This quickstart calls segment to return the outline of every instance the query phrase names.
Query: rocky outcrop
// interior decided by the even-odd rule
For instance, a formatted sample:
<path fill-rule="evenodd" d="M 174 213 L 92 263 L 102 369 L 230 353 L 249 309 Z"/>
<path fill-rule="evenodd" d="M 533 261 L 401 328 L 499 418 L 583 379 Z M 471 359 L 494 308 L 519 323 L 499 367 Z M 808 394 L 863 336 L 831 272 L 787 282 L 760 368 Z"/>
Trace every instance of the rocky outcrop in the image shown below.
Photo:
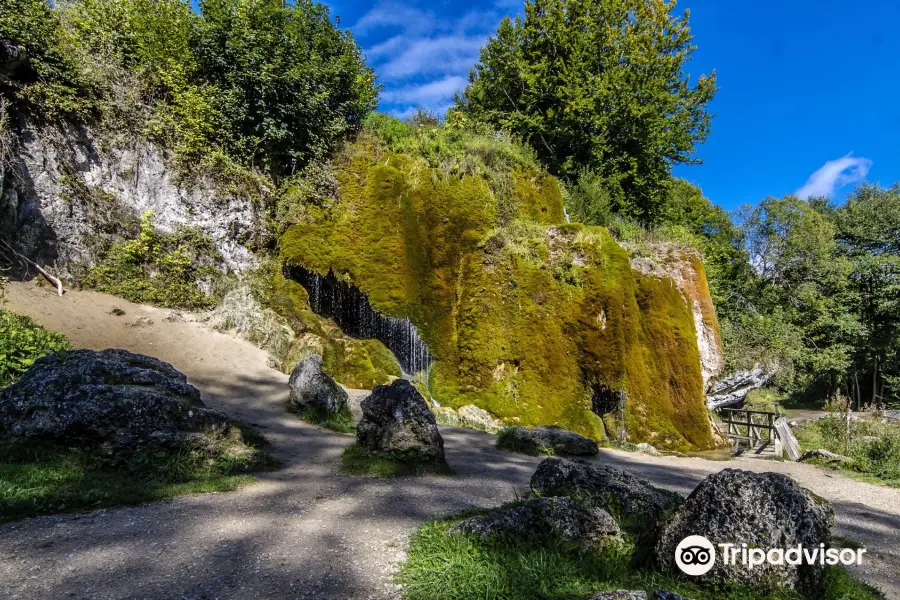
<path fill-rule="evenodd" d="M 728 377 L 714 382 L 707 391 L 707 407 L 711 410 L 722 407 L 738 404 L 745 400 L 750 391 L 761 388 L 774 374 L 771 370 L 761 365 L 757 365 L 753 369 L 736 372 Z"/>
<path fill-rule="evenodd" d="M 466 405 L 461 407 L 456 411 L 461 425 L 467 427 L 490 433 L 495 433 L 501 429 L 502 423 L 489 412 L 474 405 Z"/>
<path fill-rule="evenodd" d="M 96 447 L 118 451 L 136 450 L 149 447 L 172 447 L 191 441 L 206 432 L 224 430 L 228 424 L 227 416 L 204 407 L 198 390 L 187 383 L 186 377 L 170 365 L 154 358 L 121 350 L 110 349 L 101 351 L 81 350 L 59 352 L 40 359 L 15 383 L 0 392 L 0 439 L 20 439 Z"/>
<path fill-rule="evenodd" d="M 363 416 L 357 427 L 357 440 L 361 447 L 372 453 L 388 453 L 401 456 L 439 462 L 444 462 L 444 442 L 438 430 L 435 418 L 429 409 L 423 397 L 408 380 L 398 379 L 388 385 L 377 386 L 361 404 Z"/>
<path fill-rule="evenodd" d="M 209 177 L 187 182 L 174 167 L 170 156 L 153 143 L 135 139 L 120 139 L 112 132 L 103 133 L 84 127 L 41 128 L 25 124 L 19 136 L 17 160 L 0 198 L 0 235 L 10 242 L 23 254 L 42 264 L 54 266 L 61 273 L 69 272 L 71 267 L 97 264 L 103 244 L 126 234 L 126 223 L 134 223 L 147 209 L 154 212 L 154 226 L 169 233 L 179 226 L 195 227 L 213 238 L 228 270 L 243 271 L 258 263 L 246 244 L 261 244 L 267 235 L 263 208 L 258 199 L 269 192 L 249 175 L 245 182 L 232 182 L 222 185 Z"/>
<path fill-rule="evenodd" d="M 775 473 L 755 473 L 733 469 L 725 469 L 706 478 L 665 522 L 655 549 L 655 558 L 660 568 L 671 573 L 679 572 L 675 560 L 675 552 L 679 543 L 688 535 L 704 535 L 716 548 L 720 544 L 745 545 L 763 550 L 795 548 L 799 543 L 809 550 L 828 543 L 833 522 L 833 511 L 828 503 L 800 486 L 788 476 Z M 795 589 L 814 598 L 819 592 L 823 574 L 822 565 L 780 565 L 767 561 L 750 570 L 739 561 L 734 565 L 717 559 L 711 570 L 698 579 L 706 583 L 736 582 L 750 586 L 765 586 L 780 590 Z"/>
<path fill-rule="evenodd" d="M 544 448 L 552 449 L 553 454 L 561 456 L 594 456 L 598 454 L 599 448 L 593 440 L 559 427 L 551 426 L 544 426 L 535 428 L 513 427 L 505 429 L 498 440 L 498 447 L 505 449 L 533 455 L 541 454 Z"/>
<path fill-rule="evenodd" d="M 589 600 L 648 600 L 648 595 L 642 591 L 614 590 L 616 591 L 603 592 L 595 595 Z M 688 600 L 681 595 L 661 589 L 657 589 L 649 596 L 649 600 Z"/>
<path fill-rule="evenodd" d="M 322 416 L 344 412 L 348 411 L 348 394 L 328 375 L 322 370 L 322 357 L 318 355 L 312 355 L 300 361 L 293 370 L 288 381 L 290 389 L 289 402 L 293 409 L 300 411 L 312 410 Z"/>
<path fill-rule="evenodd" d="M 604 510 L 596 508 L 584 508 L 567 496 L 557 498 L 534 498 L 509 506 L 500 507 L 485 514 L 467 519 L 451 527 L 448 532 L 452 535 L 459 534 L 468 534 L 484 537 L 497 535 L 504 536 L 513 536 L 517 541 L 549 534 L 558 539 L 578 543 L 586 547 L 596 547 L 613 540 L 618 539 L 621 532 L 614 518 Z"/>
<path fill-rule="evenodd" d="M 583 500 L 593 505 L 613 511 L 629 519 L 639 521 L 644 529 L 649 529 L 669 511 L 685 502 L 679 494 L 657 488 L 645 480 L 618 469 L 577 459 L 547 458 L 540 464 L 531 479 L 531 489 L 542 496 L 572 496 Z"/>

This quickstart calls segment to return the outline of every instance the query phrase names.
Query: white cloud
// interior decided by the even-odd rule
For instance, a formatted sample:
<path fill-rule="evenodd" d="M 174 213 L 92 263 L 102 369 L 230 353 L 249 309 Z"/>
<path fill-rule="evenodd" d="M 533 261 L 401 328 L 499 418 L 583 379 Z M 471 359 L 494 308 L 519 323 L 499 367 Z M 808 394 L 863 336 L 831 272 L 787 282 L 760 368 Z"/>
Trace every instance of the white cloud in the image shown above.
<path fill-rule="evenodd" d="M 811 197 L 832 196 L 836 190 L 847 185 L 862 181 L 868 175 L 873 162 L 867 158 L 855 157 L 850 153 L 843 157 L 826 162 L 823 166 L 812 174 L 804 185 L 794 193 L 805 200 Z"/>
<path fill-rule="evenodd" d="M 489 3 L 486 8 L 470 12 L 459 18 L 441 17 L 400 0 L 385 0 L 370 10 L 351 29 L 360 39 L 368 60 L 375 68 L 384 87 L 381 94 L 382 101 L 389 112 L 402 115 L 421 107 L 442 112 L 452 103 L 454 93 L 464 88 L 467 83 L 469 71 L 478 60 L 481 48 L 507 11 Z"/>
<path fill-rule="evenodd" d="M 411 85 L 389 90 L 382 93 L 382 99 L 387 102 L 405 103 L 426 106 L 431 106 L 435 103 L 452 96 L 456 92 L 464 88 L 468 81 L 465 77 L 451 75 L 438 80 L 420 85 Z"/>

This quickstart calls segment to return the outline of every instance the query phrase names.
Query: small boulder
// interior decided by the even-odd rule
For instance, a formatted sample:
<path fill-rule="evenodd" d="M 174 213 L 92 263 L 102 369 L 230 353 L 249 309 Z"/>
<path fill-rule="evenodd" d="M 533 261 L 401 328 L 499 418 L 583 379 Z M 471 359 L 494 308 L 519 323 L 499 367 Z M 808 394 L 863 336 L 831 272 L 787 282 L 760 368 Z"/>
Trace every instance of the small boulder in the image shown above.
<path fill-rule="evenodd" d="M 607 509 L 649 526 L 658 522 L 666 512 L 682 504 L 685 500 L 676 493 L 655 487 L 648 482 L 627 472 L 604 465 L 590 463 L 581 459 L 546 458 L 538 467 L 531 479 L 531 489 L 542 496 L 571 496 L 583 499 L 595 506 Z"/>
<path fill-rule="evenodd" d="M 228 421 L 226 415 L 205 408 L 198 390 L 187 383 L 186 377 L 169 364 L 151 357 L 115 349 L 101 351 L 81 350 L 58 352 L 40 359 L 15 383 L 0 391 L 0 439 L 23 439 L 101 447 L 108 450 L 135 450 L 146 447 L 174 446 L 195 439 L 204 432 L 227 429 Z"/>
<path fill-rule="evenodd" d="M 655 548 L 656 563 L 665 571 L 678 574 L 674 551 L 682 539 L 690 535 L 703 535 L 714 545 L 729 543 L 767 550 L 777 548 L 786 550 L 801 544 L 807 549 L 819 548 L 820 544 L 829 542 L 833 511 L 828 503 L 800 486 L 788 476 L 775 473 L 756 473 L 734 469 L 726 469 L 705 478 L 681 506 L 666 520 Z M 725 565 L 723 560 L 717 560 L 712 569 L 698 579 L 706 583 L 737 582 L 752 586 L 764 585 L 777 590 L 796 589 L 809 596 L 818 596 L 824 568 L 820 565 L 779 565 L 766 562 L 751 569 L 741 563 Z"/>
<path fill-rule="evenodd" d="M 399 378 L 388 385 L 377 385 L 370 395 L 361 402 L 363 416 L 357 427 L 357 439 L 361 447 L 369 452 L 378 453 L 395 453 L 428 461 L 444 462 L 444 441 L 438 430 L 435 418 L 423 397 L 409 381 Z"/>
<path fill-rule="evenodd" d="M 289 403 L 297 411 L 314 410 L 324 416 L 348 410 L 348 394 L 327 374 L 322 370 L 322 357 L 318 355 L 311 355 L 298 362 L 291 374 L 289 380 L 290 393 Z"/>
<path fill-rule="evenodd" d="M 640 591 L 616 590 L 614 591 L 609 591 L 600 593 L 592 596 L 590 600 L 647 600 L 646 592 Z"/>
<path fill-rule="evenodd" d="M 457 412 L 460 423 L 464 426 L 490 433 L 496 433 L 502 427 L 502 423 L 498 420 L 489 412 L 474 405 L 466 405 L 459 408 Z"/>
<path fill-rule="evenodd" d="M 518 539 L 549 534 L 561 540 L 578 542 L 587 547 L 596 547 L 614 539 L 618 539 L 621 532 L 614 518 L 606 511 L 596 508 L 584 508 L 569 497 L 533 498 L 513 505 L 501 507 L 484 514 L 464 520 L 451 527 L 448 534 L 469 534 L 485 537 L 496 535 L 511 535 Z"/>
<path fill-rule="evenodd" d="M 505 449 L 535 455 L 541 454 L 543 448 L 552 448 L 554 454 L 564 456 L 596 456 L 599 451 L 597 444 L 592 440 L 571 431 L 555 426 L 542 426 L 533 428 L 519 427 L 511 427 L 504 430 L 498 446 Z"/>

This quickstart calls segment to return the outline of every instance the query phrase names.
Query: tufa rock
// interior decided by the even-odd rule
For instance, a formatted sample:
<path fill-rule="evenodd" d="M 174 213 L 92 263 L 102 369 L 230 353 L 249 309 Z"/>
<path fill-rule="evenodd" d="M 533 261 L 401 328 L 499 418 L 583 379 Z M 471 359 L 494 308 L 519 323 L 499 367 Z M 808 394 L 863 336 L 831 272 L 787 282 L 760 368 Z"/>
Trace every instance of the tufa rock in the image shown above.
<path fill-rule="evenodd" d="M 596 456 L 599 451 L 597 444 L 593 440 L 562 428 L 554 426 L 541 426 L 536 428 L 514 427 L 508 428 L 504 434 L 502 446 L 508 449 L 534 455 L 540 454 L 540 447 L 548 447 L 553 449 L 554 454 L 565 456 Z"/>
<path fill-rule="evenodd" d="M 0 439 L 23 439 L 102 447 L 108 450 L 131 450 L 147 447 L 169 447 L 197 439 L 198 434 L 227 428 L 228 421 L 225 415 L 205 408 L 198 390 L 187 383 L 186 377 L 170 365 L 155 358 L 114 349 L 101 351 L 79 350 L 54 353 L 39 360 L 15 383 L 0 392 Z"/>
<path fill-rule="evenodd" d="M 491 433 L 495 433 L 501 429 L 502 423 L 498 420 L 489 412 L 474 405 L 467 405 L 460 407 L 457 411 L 458 417 L 460 422 L 463 426 Z"/>
<path fill-rule="evenodd" d="M 398 379 L 387 385 L 376 386 L 370 395 L 361 402 L 363 416 L 357 427 L 357 438 L 360 446 L 370 452 L 411 454 L 424 460 L 444 462 L 444 450 L 443 439 L 438 430 L 435 419 L 422 396 L 408 380 Z"/>
<path fill-rule="evenodd" d="M 676 493 L 654 487 L 650 483 L 627 472 L 604 465 L 589 463 L 581 459 L 546 458 L 538 467 L 531 479 L 531 489 L 542 496 L 573 496 L 631 519 L 642 522 L 645 527 L 657 523 L 666 512 L 682 504 L 685 500 Z"/>
<path fill-rule="evenodd" d="M 327 374 L 322 370 L 322 357 L 318 355 L 311 355 L 297 363 L 290 376 L 289 381 L 290 392 L 289 403 L 295 410 L 315 410 L 324 416 L 348 410 L 348 394 Z"/>
<path fill-rule="evenodd" d="M 734 373 L 728 377 L 714 382 L 710 385 L 707 394 L 707 406 L 709 410 L 739 404 L 745 400 L 750 391 L 764 386 L 775 373 L 771 368 L 761 365 L 756 365 L 753 369 L 740 371 Z"/>
<path fill-rule="evenodd" d="M 619 538 L 621 532 L 614 518 L 607 511 L 597 508 L 584 508 L 569 497 L 533 498 L 513 505 L 501 507 L 484 514 L 464 520 L 451 527 L 448 532 L 452 535 L 459 534 L 469 534 L 485 537 L 495 535 L 511 535 L 518 539 L 549 534 L 561 540 L 578 542 L 587 547 L 597 547 L 611 540 Z"/>
<path fill-rule="evenodd" d="M 674 555 L 677 545 L 688 535 L 703 535 L 715 546 L 721 543 L 743 544 L 765 550 L 773 548 L 788 549 L 801 544 L 810 550 L 828 542 L 834 513 L 828 503 L 800 486 L 788 476 L 775 473 L 755 473 L 733 469 L 726 469 L 705 478 L 681 506 L 674 512 L 663 526 L 655 551 L 656 562 L 665 572 L 678 573 Z M 734 582 L 780 590 L 795 589 L 807 595 L 818 597 L 822 581 L 823 569 L 821 565 L 780 565 L 765 563 L 750 570 L 741 563 L 726 565 L 718 559 L 713 568 L 699 579 L 705 583 Z"/>

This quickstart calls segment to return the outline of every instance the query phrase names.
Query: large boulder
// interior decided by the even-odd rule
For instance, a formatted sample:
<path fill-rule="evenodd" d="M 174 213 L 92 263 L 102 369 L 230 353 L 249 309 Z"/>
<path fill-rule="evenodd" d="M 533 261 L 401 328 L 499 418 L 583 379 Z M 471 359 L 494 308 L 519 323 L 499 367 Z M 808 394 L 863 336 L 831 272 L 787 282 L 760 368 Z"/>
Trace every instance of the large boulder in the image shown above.
<path fill-rule="evenodd" d="M 550 535 L 562 540 L 576 542 L 588 547 L 600 546 L 611 540 L 619 538 L 620 530 L 614 518 L 607 512 L 598 508 L 584 508 L 567 496 L 555 498 L 532 498 L 516 504 L 495 509 L 487 513 L 464 520 L 448 529 L 450 534 L 469 534 L 485 537 L 497 535 L 513 536 L 517 540 Z"/>
<path fill-rule="evenodd" d="M 290 393 L 289 398 L 290 405 L 298 411 L 313 410 L 323 416 L 348 411 L 348 394 L 327 374 L 322 370 L 322 357 L 318 355 L 312 355 L 298 362 L 291 374 L 289 380 Z"/>
<path fill-rule="evenodd" d="M 801 544 L 808 549 L 818 549 L 821 543 L 828 544 L 834 513 L 828 503 L 799 485 L 787 475 L 772 473 L 756 473 L 733 469 L 726 469 L 709 476 L 694 490 L 682 506 L 672 513 L 663 526 L 655 550 L 656 563 L 665 571 L 676 573 L 675 552 L 679 543 L 689 535 L 703 535 L 716 547 L 720 544 L 736 544 L 739 549 L 742 544 L 767 551 L 776 548 L 786 550 Z M 737 582 L 753 586 L 765 586 L 777 590 L 794 589 L 811 596 L 816 596 L 821 585 L 823 570 L 821 565 L 779 565 L 766 562 L 751 569 L 739 562 L 726 565 L 719 555 L 711 570 L 699 578 L 704 582 Z"/>
<path fill-rule="evenodd" d="M 514 427 L 504 429 L 498 444 L 502 448 L 534 455 L 541 454 L 544 448 L 552 449 L 553 454 L 564 456 L 596 456 L 599 451 L 597 444 L 592 440 L 571 431 L 555 426 L 541 426 L 536 428 Z"/>
<path fill-rule="evenodd" d="M 170 365 L 155 358 L 115 349 L 101 351 L 81 350 L 59 352 L 40 359 L 15 383 L 0 392 L 0 440 L 22 439 L 101 447 L 116 451 L 152 447 L 174 446 L 195 439 L 202 433 L 227 428 L 228 421 L 225 415 L 205 408 L 198 390 L 187 383 L 186 377 Z"/>
<path fill-rule="evenodd" d="M 651 528 L 665 514 L 683 503 L 683 498 L 676 493 L 654 487 L 647 481 L 624 471 L 604 465 L 590 463 L 581 459 L 563 459 L 554 457 L 543 460 L 531 479 L 531 489 L 540 496 L 573 496 L 610 511 L 646 528 Z"/>
<path fill-rule="evenodd" d="M 398 379 L 387 385 L 376 386 L 370 395 L 361 402 L 363 416 L 357 427 L 357 439 L 361 447 L 370 452 L 379 453 L 391 453 L 408 457 L 440 462 L 444 462 L 444 448 L 443 439 L 438 430 L 435 418 L 422 396 L 408 380 Z"/>

